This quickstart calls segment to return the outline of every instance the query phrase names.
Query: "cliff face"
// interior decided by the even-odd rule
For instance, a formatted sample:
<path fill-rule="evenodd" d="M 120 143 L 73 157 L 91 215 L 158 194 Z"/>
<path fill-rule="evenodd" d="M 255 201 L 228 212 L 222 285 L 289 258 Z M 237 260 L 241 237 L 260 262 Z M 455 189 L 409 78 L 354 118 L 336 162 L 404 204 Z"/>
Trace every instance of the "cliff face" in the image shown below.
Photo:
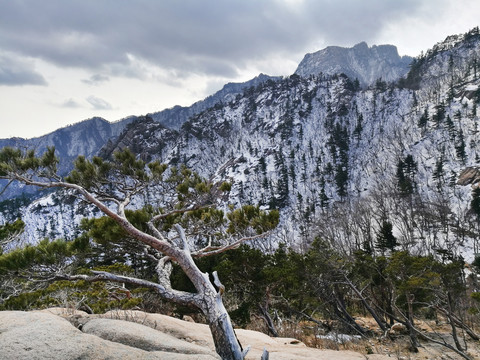
<path fill-rule="evenodd" d="M 414 58 L 406 56 L 400 57 L 396 47 L 392 45 L 382 45 L 369 47 L 364 41 L 351 48 L 346 48 L 331 46 L 317 52 L 306 55 L 299 65 L 295 73 L 303 77 L 311 75 L 317 75 L 321 73 L 330 75 L 344 73 L 352 80 L 357 79 L 362 86 L 368 86 L 373 84 L 379 79 L 389 82 L 395 81 L 406 75 L 409 70 L 409 65 Z"/>

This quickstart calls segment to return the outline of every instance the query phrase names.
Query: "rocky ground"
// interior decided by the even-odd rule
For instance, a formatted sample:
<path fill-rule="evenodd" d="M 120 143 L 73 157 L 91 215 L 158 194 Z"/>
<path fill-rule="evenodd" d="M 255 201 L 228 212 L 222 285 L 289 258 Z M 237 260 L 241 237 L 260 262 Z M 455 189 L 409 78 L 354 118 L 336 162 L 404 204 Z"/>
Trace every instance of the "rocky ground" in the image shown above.
<path fill-rule="evenodd" d="M 92 359 L 123 359 L 202 360 L 219 359 L 214 350 L 213 342 L 207 325 L 182 320 L 159 314 L 152 314 L 139 311 L 117 311 L 99 315 L 90 315 L 83 312 L 60 308 L 54 308 L 46 310 L 26 312 L 18 311 L 0 311 L 0 358 L 4 360 L 37 359 L 63 360 L 76 359 L 88 360 Z M 238 329 L 236 334 L 243 345 L 251 347 L 246 359 L 260 359 L 264 347 L 268 350 L 272 360 L 312 359 L 341 360 L 434 359 L 455 359 L 442 350 L 422 352 L 413 356 L 402 354 L 394 349 L 385 352 L 386 347 L 382 347 L 381 353 L 367 355 L 365 352 L 326 350 L 311 348 L 296 339 L 288 338 L 272 338 L 260 332 Z"/>

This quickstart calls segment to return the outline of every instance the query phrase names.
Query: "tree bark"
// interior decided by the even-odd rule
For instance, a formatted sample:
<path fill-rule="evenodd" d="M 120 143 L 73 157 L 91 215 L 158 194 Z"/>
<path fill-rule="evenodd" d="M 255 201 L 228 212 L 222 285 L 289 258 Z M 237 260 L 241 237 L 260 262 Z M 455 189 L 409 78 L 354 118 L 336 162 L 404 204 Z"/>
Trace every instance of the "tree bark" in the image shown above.
<path fill-rule="evenodd" d="M 419 352 L 418 347 L 420 346 L 414 326 L 413 307 L 414 294 L 408 294 L 407 292 L 406 296 L 408 305 L 408 316 L 406 320 L 406 325 L 409 332 L 411 343 L 412 350 L 415 352 Z"/>
<path fill-rule="evenodd" d="M 233 329 L 230 319 L 226 311 L 218 316 L 213 320 L 209 320 L 209 326 L 215 345 L 216 351 L 223 360 L 243 360 L 244 356 L 243 351 Z"/>
<path fill-rule="evenodd" d="M 258 307 L 266 324 L 269 331 L 272 335 L 272 336 L 277 337 L 279 336 L 278 332 L 269 313 L 268 312 L 268 305 L 262 306 L 264 305 L 259 304 Z"/>
<path fill-rule="evenodd" d="M 360 299 L 365 308 L 372 316 L 379 326 L 383 332 L 387 332 L 387 326 L 386 328 L 385 324 L 380 318 L 375 311 L 368 303 L 365 298 L 358 289 L 346 275 L 347 274 L 343 274 L 347 282 L 347 283 L 350 287 L 357 295 Z"/>
<path fill-rule="evenodd" d="M 453 319 L 452 314 L 453 310 L 452 309 L 452 304 L 451 293 L 447 291 L 448 311 L 447 315 L 452 331 L 452 335 L 454 342 L 456 346 L 459 351 L 465 351 L 462 347 L 458 338 L 455 322 Z"/>
<path fill-rule="evenodd" d="M 217 291 L 211 281 L 208 274 L 202 273 L 194 261 L 189 250 L 184 231 L 179 225 L 175 225 L 177 231 L 184 244 L 184 248 L 176 260 L 182 269 L 192 282 L 198 293 L 196 294 L 199 300 L 197 305 L 207 318 L 214 342 L 217 353 L 221 356 L 222 360 L 243 360 L 245 354 L 235 334 L 230 318 L 222 300 L 222 294 L 225 288 L 220 282 L 216 273 L 213 274 L 216 286 L 220 289 Z"/>

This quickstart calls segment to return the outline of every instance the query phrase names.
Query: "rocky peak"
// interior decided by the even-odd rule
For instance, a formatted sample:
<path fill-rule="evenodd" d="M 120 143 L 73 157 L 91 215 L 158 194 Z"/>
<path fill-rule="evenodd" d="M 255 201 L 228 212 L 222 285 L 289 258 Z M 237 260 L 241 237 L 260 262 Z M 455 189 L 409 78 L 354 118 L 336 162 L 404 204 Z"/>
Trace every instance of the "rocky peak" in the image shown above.
<path fill-rule="evenodd" d="M 162 158 L 162 154 L 166 147 L 170 150 L 172 143 L 176 138 L 178 133 L 174 130 L 168 129 L 161 124 L 155 121 L 149 116 L 140 116 L 134 121 L 126 126 L 123 132 L 114 140 L 110 139 L 102 148 L 99 152 L 100 157 L 109 158 L 115 152 L 128 148 L 132 151 L 140 156 L 143 160 L 148 161 L 154 156 Z"/>
<path fill-rule="evenodd" d="M 364 41 L 350 48 L 347 48 L 335 46 L 331 46 L 317 52 L 306 54 L 294 73 L 304 77 L 321 73 L 331 75 L 342 73 L 346 74 L 351 79 L 358 79 L 362 86 L 368 86 L 372 84 L 380 78 L 385 81 L 395 81 L 407 74 L 409 69 L 409 65 L 413 59 L 407 56 L 400 57 L 396 47 L 392 45 L 382 45 L 369 47 Z"/>

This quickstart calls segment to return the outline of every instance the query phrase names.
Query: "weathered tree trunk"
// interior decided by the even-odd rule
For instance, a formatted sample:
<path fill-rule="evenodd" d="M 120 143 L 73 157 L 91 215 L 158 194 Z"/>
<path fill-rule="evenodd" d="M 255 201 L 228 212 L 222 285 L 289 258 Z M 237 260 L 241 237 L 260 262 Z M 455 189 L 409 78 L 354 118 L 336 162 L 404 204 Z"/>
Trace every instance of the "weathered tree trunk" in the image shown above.
<path fill-rule="evenodd" d="M 366 310 L 370 313 L 379 326 L 383 332 L 387 332 L 387 326 L 386 328 L 385 324 L 380 318 L 375 311 L 368 303 L 365 298 L 360 291 L 344 273 L 345 280 L 346 278 L 347 283 L 350 287 L 357 295 L 361 301 Z"/>
<path fill-rule="evenodd" d="M 207 318 L 215 346 L 217 352 L 223 360 L 243 360 L 246 353 L 243 350 L 236 336 L 231 320 L 223 303 L 222 299 L 223 285 L 218 292 L 210 281 L 207 274 L 202 274 L 203 282 L 194 284 L 199 291 L 198 293 L 200 300 L 198 305 L 200 309 Z M 200 270 L 197 271 L 201 274 Z"/>
<path fill-rule="evenodd" d="M 343 294 L 338 290 L 338 286 L 336 284 L 334 287 L 334 295 L 336 306 L 334 304 L 334 311 L 340 319 L 343 319 L 347 324 L 358 332 L 362 336 L 368 332 L 362 327 L 361 327 L 349 313 L 343 298 Z"/>
<path fill-rule="evenodd" d="M 197 290 L 198 299 L 197 306 L 207 318 L 215 346 L 217 352 L 223 360 L 243 360 L 246 354 L 243 350 L 235 334 L 230 318 L 222 300 L 222 296 L 224 289 L 215 271 L 213 274 L 215 284 L 218 290 L 215 287 L 207 273 L 202 273 L 191 256 L 184 231 L 180 226 L 176 225 L 176 229 L 184 245 L 184 249 L 178 255 L 176 260 Z"/>
<path fill-rule="evenodd" d="M 452 330 L 452 335 L 454 342 L 456 346 L 459 351 L 464 351 L 463 347 L 462 347 L 458 338 L 457 330 L 456 329 L 455 322 L 452 316 L 453 311 L 452 304 L 451 293 L 447 292 L 448 309 L 447 316 L 448 319 Z"/>
<path fill-rule="evenodd" d="M 411 345 L 412 351 L 417 352 L 419 351 L 418 348 L 420 346 L 414 326 L 413 307 L 414 294 L 409 294 L 407 293 L 406 295 L 408 307 L 408 317 L 406 321 L 406 325 L 409 332 L 411 343 Z"/>
<path fill-rule="evenodd" d="M 278 332 L 270 315 L 268 312 L 268 305 L 262 306 L 264 305 L 259 304 L 258 307 L 266 324 L 269 331 L 272 335 L 272 336 L 277 337 L 279 336 Z"/>
<path fill-rule="evenodd" d="M 200 308 L 207 318 L 215 346 L 217 352 L 223 360 L 243 360 L 246 354 L 243 350 L 236 336 L 231 320 L 223 303 L 222 299 L 223 287 L 220 283 L 215 272 L 215 284 L 220 287 L 220 291 L 217 292 L 213 285 L 207 277 L 208 282 L 203 283 L 201 287 L 203 288 L 201 304 Z"/>
<path fill-rule="evenodd" d="M 228 314 L 225 309 L 225 312 L 216 317 L 216 319 L 209 320 L 209 326 L 214 342 L 216 351 L 222 359 L 243 360 L 244 357 L 243 350 L 236 336 Z"/>

